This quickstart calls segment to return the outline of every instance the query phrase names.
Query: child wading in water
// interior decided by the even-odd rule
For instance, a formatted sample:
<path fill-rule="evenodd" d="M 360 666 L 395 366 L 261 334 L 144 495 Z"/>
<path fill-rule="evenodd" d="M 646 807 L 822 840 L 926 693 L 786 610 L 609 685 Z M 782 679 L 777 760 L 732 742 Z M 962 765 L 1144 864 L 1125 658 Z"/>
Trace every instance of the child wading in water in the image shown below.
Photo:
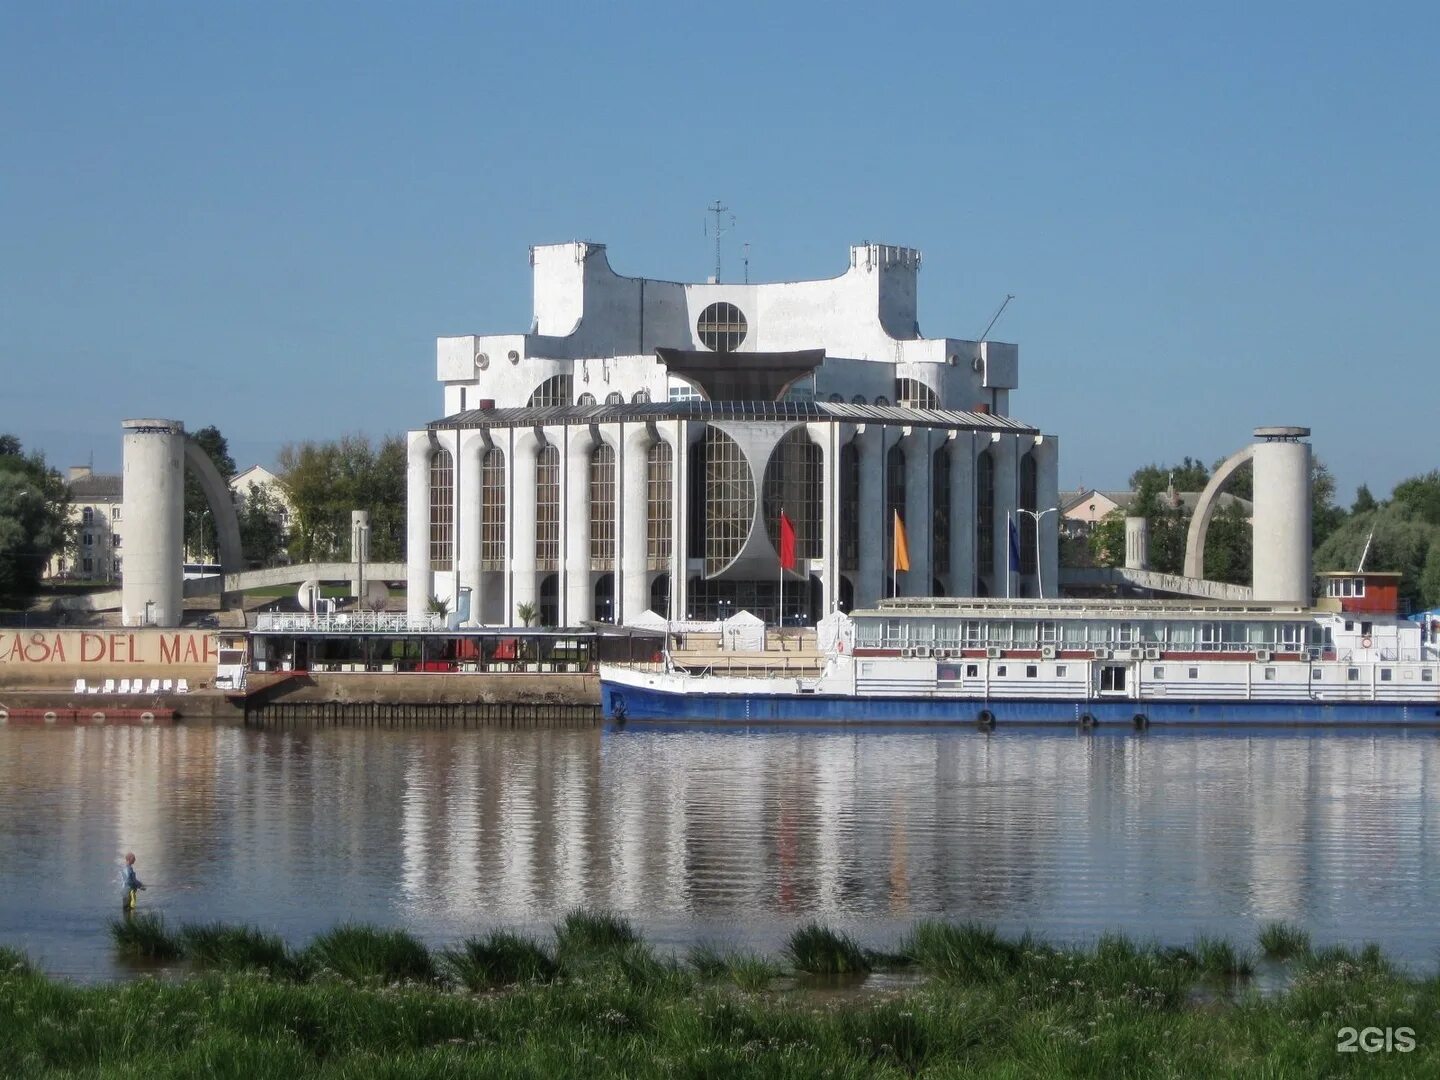
<path fill-rule="evenodd" d="M 121 871 L 121 877 L 123 893 L 122 900 L 122 910 L 128 911 L 133 910 L 136 906 L 138 890 L 142 890 L 147 887 L 139 880 L 134 867 L 136 856 L 132 853 L 127 853 L 124 858 L 124 865 Z"/>

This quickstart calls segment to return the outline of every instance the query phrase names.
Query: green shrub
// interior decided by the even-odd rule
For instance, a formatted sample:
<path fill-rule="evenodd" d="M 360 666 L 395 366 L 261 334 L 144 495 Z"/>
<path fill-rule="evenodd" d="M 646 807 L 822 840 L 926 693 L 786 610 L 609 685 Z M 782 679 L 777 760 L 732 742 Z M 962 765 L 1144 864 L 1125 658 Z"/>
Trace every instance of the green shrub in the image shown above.
<path fill-rule="evenodd" d="M 180 937 L 186 955 L 197 967 L 220 970 L 267 970 L 276 975 L 295 975 L 296 963 L 280 937 L 249 927 L 215 923 L 210 924 L 188 924 L 182 927 Z"/>
<path fill-rule="evenodd" d="M 118 954 L 125 959 L 135 961 L 169 961 L 179 959 L 183 954 L 183 945 L 180 939 L 165 928 L 163 918 L 156 914 L 137 914 L 110 921 L 110 932 Z"/>
<path fill-rule="evenodd" d="M 434 960 L 426 947 L 415 937 L 403 931 L 381 929 L 365 925 L 345 924 L 317 937 L 302 955 L 302 961 L 317 972 L 329 972 L 355 983 L 392 983 L 408 981 L 430 982 L 437 976 Z"/>
<path fill-rule="evenodd" d="M 1310 951 L 1310 936 L 1304 929 L 1294 924 L 1281 921 L 1276 921 L 1263 924 L 1258 934 L 1258 943 L 1265 956 L 1274 960 L 1286 960 L 1305 955 Z"/>
<path fill-rule="evenodd" d="M 591 955 L 619 949 L 640 941 L 639 936 L 630 921 L 617 913 L 606 910 L 589 911 L 577 908 L 568 912 L 555 930 L 558 951 L 564 956 Z"/>
<path fill-rule="evenodd" d="M 849 936 L 818 923 L 810 923 L 796 930 L 789 939 L 787 954 L 796 969 L 808 973 L 825 975 L 862 973 L 870 971 L 870 964 L 864 950 Z"/>
<path fill-rule="evenodd" d="M 559 967 L 552 955 L 535 941 L 515 933 L 497 930 L 489 933 L 485 938 L 470 937 L 457 948 L 445 950 L 442 955 L 446 967 L 460 984 L 477 991 L 515 984 L 549 982 L 555 977 Z"/>

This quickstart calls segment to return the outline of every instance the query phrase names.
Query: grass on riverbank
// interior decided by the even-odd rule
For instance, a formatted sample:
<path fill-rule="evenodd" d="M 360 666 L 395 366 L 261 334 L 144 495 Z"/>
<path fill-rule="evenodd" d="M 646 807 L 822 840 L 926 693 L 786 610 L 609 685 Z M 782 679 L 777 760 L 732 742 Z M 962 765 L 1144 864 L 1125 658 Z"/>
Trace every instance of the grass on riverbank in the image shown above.
<path fill-rule="evenodd" d="M 340 927 L 295 954 L 275 952 L 276 938 L 244 928 L 146 926 L 146 941 L 168 940 L 196 965 L 220 965 L 183 981 L 143 979 L 113 986 L 73 987 L 35 972 L 20 953 L 0 947 L 0 1035 L 6 1067 L 21 1075 L 391 1076 L 800 1077 L 1212 1075 L 1435 1075 L 1440 1072 L 1440 978 L 1404 976 L 1376 948 L 1308 950 L 1289 966 L 1289 986 L 1266 997 L 1244 989 L 1243 948 L 1205 938 L 1179 950 L 1108 935 L 1083 948 L 1006 937 L 980 924 L 920 923 L 903 944 L 917 982 L 911 989 L 846 993 L 747 989 L 774 985 L 783 965 L 763 957 L 696 948 L 685 963 L 658 955 L 618 916 L 573 914 L 556 929 L 557 946 L 500 930 L 435 956 L 407 934 L 364 927 Z M 1412 1027 L 1417 1048 L 1409 1054 L 1338 1054 L 1337 1033 L 1344 1026 Z M 842 936 L 809 933 L 829 957 Z M 567 933 L 574 966 L 565 966 L 557 940 Z M 1229 981 L 1218 997 L 1210 979 Z"/>

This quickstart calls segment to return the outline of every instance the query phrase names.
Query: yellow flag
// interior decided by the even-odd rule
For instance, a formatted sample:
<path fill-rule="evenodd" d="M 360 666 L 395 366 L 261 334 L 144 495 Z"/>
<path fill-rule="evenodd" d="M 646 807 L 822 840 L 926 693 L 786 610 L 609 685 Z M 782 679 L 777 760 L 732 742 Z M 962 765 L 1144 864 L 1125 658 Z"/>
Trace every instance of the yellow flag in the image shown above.
<path fill-rule="evenodd" d="M 897 510 L 894 515 L 893 568 L 897 571 L 910 571 L 910 566 L 908 552 L 908 543 L 903 522 Z"/>

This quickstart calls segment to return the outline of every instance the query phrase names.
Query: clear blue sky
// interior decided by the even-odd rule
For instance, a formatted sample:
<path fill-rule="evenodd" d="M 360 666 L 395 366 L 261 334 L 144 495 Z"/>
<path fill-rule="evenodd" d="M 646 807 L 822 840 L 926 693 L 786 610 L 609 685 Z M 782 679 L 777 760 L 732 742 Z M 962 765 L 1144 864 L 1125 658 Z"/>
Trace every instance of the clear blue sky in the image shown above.
<path fill-rule="evenodd" d="M 1021 383 L 1012 412 L 1061 438 L 1063 484 L 1117 486 L 1136 464 L 1198 456 L 1210 462 L 1244 443 L 1255 424 L 1307 423 L 1347 502 L 1361 480 L 1383 494 L 1400 478 L 1436 466 L 1440 131 L 1440 22 L 1431 4 L 1234 4 L 494 5 L 15 3 L 0 9 L 0 425 L 59 463 L 118 468 L 121 417 L 156 414 L 223 429 L 240 464 L 271 461 L 286 440 L 405 431 L 441 413 L 432 339 L 441 334 L 525 331 L 530 321 L 529 244 L 583 238 L 604 241 L 619 272 L 702 281 L 712 266 L 702 207 L 719 196 L 736 211 L 727 264 L 749 240 L 755 280 L 829 276 L 843 270 L 848 244 L 872 239 L 922 248 L 921 331 L 930 336 L 976 336 L 1007 292 L 1017 296 L 992 336 L 1021 343 Z"/>

